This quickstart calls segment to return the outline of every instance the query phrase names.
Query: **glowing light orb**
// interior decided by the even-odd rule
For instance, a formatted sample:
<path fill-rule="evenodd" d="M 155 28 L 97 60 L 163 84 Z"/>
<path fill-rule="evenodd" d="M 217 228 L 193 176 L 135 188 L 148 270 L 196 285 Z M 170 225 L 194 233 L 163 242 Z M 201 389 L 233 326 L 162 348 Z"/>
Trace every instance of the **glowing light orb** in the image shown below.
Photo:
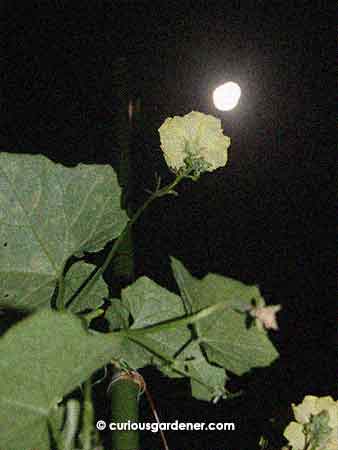
<path fill-rule="evenodd" d="M 237 105 L 241 95 L 241 87 L 236 83 L 231 81 L 223 84 L 219 86 L 214 90 L 213 95 L 213 100 L 215 107 L 219 110 L 223 111 L 227 111 L 233 109 Z"/>

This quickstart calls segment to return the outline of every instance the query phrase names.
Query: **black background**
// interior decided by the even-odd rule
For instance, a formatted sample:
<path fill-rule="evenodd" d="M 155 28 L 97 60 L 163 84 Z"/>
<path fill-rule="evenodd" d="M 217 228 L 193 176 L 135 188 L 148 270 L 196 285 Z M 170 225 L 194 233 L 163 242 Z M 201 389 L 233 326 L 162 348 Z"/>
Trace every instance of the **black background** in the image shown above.
<path fill-rule="evenodd" d="M 89 1 L 75 2 L 58 0 L 41 2 L 2 1 L 1 20 L 0 151 L 41 153 L 67 165 L 83 162 L 113 163 L 117 151 L 111 126 L 121 105 L 112 85 L 113 68 L 122 56 L 128 67 L 128 98 L 141 99 L 141 113 L 131 135 L 134 176 L 133 200 L 136 205 L 145 198 L 144 187 L 153 188 L 155 170 L 169 181 L 170 175 L 162 160 L 157 129 L 166 117 L 198 110 L 221 117 L 224 130 L 232 139 L 227 167 L 203 176 L 198 183 L 186 182 L 179 188 L 179 199 L 167 198 L 150 208 L 136 227 L 138 275 L 146 274 L 164 285 L 175 287 L 170 273 L 168 255 L 178 256 L 197 277 L 214 272 L 259 285 L 267 302 L 284 306 L 279 318 L 280 330 L 271 335 L 282 357 L 270 368 L 256 370 L 240 380 L 233 380 L 234 387 L 243 387 L 246 393 L 239 399 L 214 405 L 190 399 L 188 384 L 168 381 L 155 371 L 145 370 L 145 374 L 163 420 L 198 421 L 235 421 L 236 433 L 168 433 L 170 449 L 188 448 L 192 449 L 257 448 L 258 437 L 264 432 L 272 437 L 284 423 L 289 403 L 300 402 L 305 394 L 331 395 L 336 386 L 336 245 L 334 241 L 334 178 L 336 162 L 333 146 L 334 133 L 332 115 L 334 92 L 332 71 L 335 39 L 332 32 L 335 13 L 334 2 L 202 2 L 121 2 Z M 242 86 L 242 97 L 237 108 L 224 114 L 216 111 L 211 102 L 212 89 L 229 78 Z M 145 435 L 143 448 L 159 448 L 158 436 Z M 151 421 L 149 408 L 144 402 L 143 415 Z M 269 422 L 270 417 L 278 418 L 276 423 Z"/>

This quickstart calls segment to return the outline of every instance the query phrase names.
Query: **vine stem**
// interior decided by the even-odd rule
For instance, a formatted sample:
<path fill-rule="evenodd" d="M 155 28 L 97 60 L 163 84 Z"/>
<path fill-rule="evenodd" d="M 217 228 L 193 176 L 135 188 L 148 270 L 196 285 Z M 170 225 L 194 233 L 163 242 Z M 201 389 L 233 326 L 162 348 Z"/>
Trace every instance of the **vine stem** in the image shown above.
<path fill-rule="evenodd" d="M 180 326 L 184 326 L 191 325 L 212 314 L 218 311 L 224 310 L 230 307 L 223 302 L 219 302 L 211 306 L 209 306 L 193 314 L 181 318 L 168 321 L 158 324 L 149 326 L 145 328 L 137 329 L 128 329 L 115 332 L 119 335 L 129 337 L 127 338 L 145 337 L 150 334 L 159 332 L 168 329 L 174 329 Z"/>
<path fill-rule="evenodd" d="M 82 437 L 83 450 L 91 450 L 91 442 L 93 423 L 94 415 L 92 402 L 91 397 L 91 381 L 89 378 L 84 384 L 84 401 L 83 424 Z"/>
<path fill-rule="evenodd" d="M 64 272 L 66 263 L 64 263 L 61 270 L 58 280 L 58 290 L 56 302 L 56 306 L 58 310 L 64 310 L 65 308 L 64 298 L 65 292 L 65 281 Z"/>
<path fill-rule="evenodd" d="M 101 267 L 94 269 L 92 273 L 88 277 L 83 284 L 67 302 L 67 306 L 74 301 L 78 302 L 82 298 L 86 296 L 91 290 L 99 278 L 105 271 L 116 254 L 119 247 L 125 236 L 147 207 L 157 198 L 167 195 L 176 193 L 173 189 L 181 180 L 189 175 L 189 171 L 184 173 L 178 174 L 174 181 L 161 189 L 157 188 L 136 212 L 128 222 L 122 232 L 116 240 L 106 259 Z"/>
<path fill-rule="evenodd" d="M 153 350 L 151 343 L 147 341 L 143 336 L 142 340 L 139 336 L 129 336 L 128 338 L 132 341 L 149 350 L 164 361 L 170 364 L 172 370 L 181 375 L 191 379 L 197 382 L 210 392 L 213 393 L 213 389 L 197 377 L 193 375 L 187 370 L 183 367 L 178 367 L 176 363 L 178 363 L 176 359 L 171 357 L 164 352 L 157 350 Z"/>
<path fill-rule="evenodd" d="M 80 405 L 78 401 L 73 399 L 69 399 L 66 405 L 66 420 L 64 432 L 64 439 L 62 449 L 65 450 L 73 450 L 75 438 L 79 423 L 80 411 Z"/>

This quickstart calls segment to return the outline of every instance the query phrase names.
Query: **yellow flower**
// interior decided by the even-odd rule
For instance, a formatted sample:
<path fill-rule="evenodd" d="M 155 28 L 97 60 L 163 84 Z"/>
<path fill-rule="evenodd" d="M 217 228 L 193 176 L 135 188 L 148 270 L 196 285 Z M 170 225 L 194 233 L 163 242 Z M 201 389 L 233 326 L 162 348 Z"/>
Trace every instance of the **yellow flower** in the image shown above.
<path fill-rule="evenodd" d="M 324 410 L 328 411 L 329 415 L 329 426 L 333 428 L 338 428 L 338 402 L 335 402 L 333 398 L 329 396 L 323 397 L 317 397 L 310 395 L 304 396 L 304 398 L 302 403 L 297 406 L 293 403 L 292 406 L 295 418 L 298 422 L 304 424 L 310 421 L 310 414 L 314 415 L 318 414 Z"/>
<path fill-rule="evenodd" d="M 308 394 L 299 405 L 292 404 L 294 415 L 297 422 L 293 421 L 287 426 L 284 432 L 284 437 L 286 437 L 294 450 L 303 450 L 307 447 L 306 442 L 316 443 L 316 450 L 337 450 L 338 446 L 338 402 L 329 396 L 323 397 L 316 397 Z M 320 417 L 325 411 L 327 423 L 326 424 L 317 420 L 316 426 L 309 428 L 309 424 Z"/>
<path fill-rule="evenodd" d="M 230 145 L 230 138 L 224 135 L 221 126 L 221 121 L 213 116 L 204 114 L 200 112 L 193 111 L 183 117 L 179 116 L 166 119 L 159 129 L 162 150 L 166 161 L 169 168 L 176 172 L 182 169 L 196 168 L 197 175 L 205 171 L 212 171 L 227 164 L 227 150 Z"/>

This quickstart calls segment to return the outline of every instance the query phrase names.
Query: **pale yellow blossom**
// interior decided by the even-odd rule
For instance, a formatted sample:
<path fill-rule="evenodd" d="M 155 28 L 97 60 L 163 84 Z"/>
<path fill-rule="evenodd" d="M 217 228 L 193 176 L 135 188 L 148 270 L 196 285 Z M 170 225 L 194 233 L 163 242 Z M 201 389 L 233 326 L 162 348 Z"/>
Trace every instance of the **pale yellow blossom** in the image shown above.
<path fill-rule="evenodd" d="M 323 397 L 316 397 L 308 394 L 299 405 L 292 404 L 294 415 L 297 422 L 293 421 L 285 428 L 284 435 L 288 440 L 293 450 L 305 450 L 309 443 L 317 441 L 316 450 L 338 450 L 338 402 L 329 396 Z M 327 427 L 320 429 L 317 421 L 317 427 L 312 428 L 312 432 L 307 431 L 309 424 L 321 415 L 324 411 L 327 415 L 328 421 Z"/>
<path fill-rule="evenodd" d="M 206 163 L 199 172 L 208 171 L 212 171 L 218 168 L 226 165 L 228 157 L 227 152 L 230 142 L 230 138 L 224 135 L 221 126 L 221 121 L 213 116 L 194 111 L 182 117 L 177 115 L 172 118 L 167 118 L 159 129 L 161 144 L 161 148 L 168 166 L 175 172 L 187 167 L 187 157 L 191 160 L 198 160 Z"/>

